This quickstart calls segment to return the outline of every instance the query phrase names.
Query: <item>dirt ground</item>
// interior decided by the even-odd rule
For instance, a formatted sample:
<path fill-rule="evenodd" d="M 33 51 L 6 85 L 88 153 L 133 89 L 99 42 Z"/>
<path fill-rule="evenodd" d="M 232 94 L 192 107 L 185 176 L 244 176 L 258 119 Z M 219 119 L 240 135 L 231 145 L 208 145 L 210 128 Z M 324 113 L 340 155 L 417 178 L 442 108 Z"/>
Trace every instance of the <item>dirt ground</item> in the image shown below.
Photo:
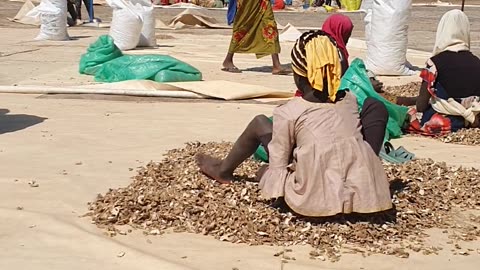
<path fill-rule="evenodd" d="M 110 188 L 127 186 L 136 169 L 152 160 L 159 161 L 166 150 L 180 146 L 189 141 L 209 141 L 234 140 L 251 118 L 258 114 L 270 114 L 275 106 L 264 104 L 250 104 L 230 102 L 191 102 L 180 100 L 117 98 L 84 96 L 80 97 L 1 94 L 0 125 L 0 165 L 0 269 L 106 269 L 240 269 L 428 269 L 478 269 L 480 256 L 477 252 L 469 256 L 455 256 L 450 252 L 451 246 L 443 244 L 447 241 L 441 232 L 432 229 L 428 242 L 445 247 L 438 256 L 412 253 L 407 260 L 380 254 L 364 258 L 359 255 L 345 254 L 338 263 L 309 260 L 310 247 L 298 246 L 292 249 L 296 260 L 283 265 L 279 258 L 272 256 L 283 247 L 234 245 L 200 235 L 168 233 L 158 237 L 144 236 L 139 232 L 109 239 L 87 218 L 79 218 L 87 209 L 87 203 Z M 5 18 L 14 16 L 22 3 L 0 0 L 0 85 L 44 85 L 67 86 L 93 83 L 93 78 L 78 74 L 78 60 L 89 44 L 109 30 L 84 27 L 69 28 L 69 34 L 76 39 L 66 42 L 34 42 L 38 28 L 8 22 Z M 219 67 L 229 44 L 229 30 L 158 30 L 160 48 L 135 53 L 150 52 L 168 54 L 192 64 L 203 72 L 205 80 L 228 80 L 273 87 L 282 90 L 293 90 L 292 77 L 275 77 L 268 73 L 269 59 L 257 59 L 250 55 L 240 55 L 235 59 L 240 68 L 247 69 L 243 74 L 227 74 L 220 71 Z M 421 158 L 432 158 L 452 165 L 480 167 L 478 147 L 470 146 L 448 145 L 426 138 L 406 137 L 392 142 L 396 146 L 403 146 Z M 432 47 L 437 22 L 447 8 L 415 7 L 409 34 L 410 48 L 421 51 L 409 51 L 408 58 L 416 65 L 423 65 Z M 297 26 L 319 27 L 326 15 L 318 13 L 311 14 L 277 13 L 276 17 L 282 25 L 290 22 Z M 364 57 L 362 14 L 349 14 L 355 22 L 355 40 L 349 45 L 352 57 Z M 480 54 L 480 8 L 467 8 L 472 24 L 472 46 L 475 53 Z M 180 11 L 156 9 L 156 16 L 166 22 Z M 419 79 L 418 77 L 382 78 L 387 84 L 398 84 Z M 288 64 L 291 43 L 282 43 L 281 61 Z M 96 7 L 97 16 L 108 22 L 111 11 L 106 7 Z M 224 20 L 225 11 L 207 11 L 220 21 Z M 463 248 L 480 249 L 480 242 L 462 243 Z M 29 187 L 28 182 L 35 180 L 40 186 L 35 188 Z"/>

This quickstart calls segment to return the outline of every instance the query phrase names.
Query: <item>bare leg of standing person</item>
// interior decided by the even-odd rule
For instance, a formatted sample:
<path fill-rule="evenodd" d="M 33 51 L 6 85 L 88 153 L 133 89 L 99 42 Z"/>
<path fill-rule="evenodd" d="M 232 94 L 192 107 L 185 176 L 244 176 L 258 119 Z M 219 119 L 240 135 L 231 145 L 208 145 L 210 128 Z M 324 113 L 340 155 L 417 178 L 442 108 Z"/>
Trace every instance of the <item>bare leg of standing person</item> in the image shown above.
<path fill-rule="evenodd" d="M 240 73 L 241 71 L 234 65 L 233 61 L 234 53 L 232 53 L 228 52 L 223 62 L 223 66 L 222 70 L 227 72 L 236 73 Z"/>
<path fill-rule="evenodd" d="M 291 74 L 291 72 L 287 70 L 283 69 L 279 58 L 279 54 L 277 53 L 273 54 L 272 55 L 272 64 L 273 62 L 272 74 L 277 75 L 287 75 Z"/>

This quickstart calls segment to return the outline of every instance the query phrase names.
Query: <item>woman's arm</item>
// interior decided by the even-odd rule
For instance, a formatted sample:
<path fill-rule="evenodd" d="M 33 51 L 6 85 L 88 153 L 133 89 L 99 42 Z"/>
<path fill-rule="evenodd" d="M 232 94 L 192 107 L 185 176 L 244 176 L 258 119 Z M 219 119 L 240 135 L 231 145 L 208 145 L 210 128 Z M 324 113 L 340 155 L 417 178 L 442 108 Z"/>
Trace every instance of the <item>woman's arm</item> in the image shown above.
<path fill-rule="evenodd" d="M 431 95 L 429 91 L 429 87 L 433 87 L 433 85 L 436 80 L 437 75 L 437 71 L 436 67 L 430 58 L 426 63 L 426 67 L 421 73 L 422 82 L 419 93 L 416 103 L 416 107 L 418 112 L 425 112 L 428 108 L 430 104 L 429 103 Z"/>
<path fill-rule="evenodd" d="M 416 101 L 416 107 L 418 112 L 424 112 L 428 109 L 429 105 L 429 101 L 431 96 L 427 89 L 427 82 L 425 81 L 423 81 L 420 88 L 419 94 Z"/>

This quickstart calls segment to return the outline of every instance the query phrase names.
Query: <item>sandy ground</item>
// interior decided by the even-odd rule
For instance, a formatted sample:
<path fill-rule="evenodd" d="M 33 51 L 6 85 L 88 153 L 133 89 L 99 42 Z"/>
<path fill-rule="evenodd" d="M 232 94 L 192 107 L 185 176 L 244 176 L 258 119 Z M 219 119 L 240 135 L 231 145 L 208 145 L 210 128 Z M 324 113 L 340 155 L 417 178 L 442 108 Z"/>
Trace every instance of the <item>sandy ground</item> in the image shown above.
<path fill-rule="evenodd" d="M 309 247 L 294 247 L 294 254 L 297 261 L 282 265 L 279 258 L 272 256 L 282 247 L 253 247 L 224 243 L 205 236 L 169 233 L 163 236 L 147 237 L 138 232 L 129 235 L 112 238 L 107 237 L 86 218 L 78 218 L 87 211 L 87 203 L 110 188 L 126 186 L 136 171 L 130 171 L 152 160 L 159 161 L 166 150 L 193 140 L 206 141 L 234 140 L 252 117 L 261 113 L 270 114 L 274 107 L 270 105 L 217 102 L 197 102 L 136 99 L 108 99 L 98 100 L 3 94 L 0 115 L 0 162 L 3 166 L 0 177 L 0 269 L 220 269 L 364 269 L 478 269 L 480 255 L 453 256 L 442 234 L 432 230 L 430 242 L 445 247 L 439 256 L 426 256 L 414 253 L 407 259 L 378 255 L 365 258 L 355 255 L 344 255 L 339 263 L 313 261 L 308 258 Z M 32 42 L 39 29 L 10 23 L 2 18 L 15 15 L 16 7 L 4 0 L 0 0 L 0 53 L 0 85 L 75 85 L 92 83 L 92 77 L 77 75 L 78 59 L 89 44 L 109 30 L 80 27 L 69 29 L 70 34 L 78 39 L 67 42 Z M 206 80 L 222 79 L 274 87 L 283 90 L 291 90 L 293 86 L 292 77 L 276 77 L 268 74 L 269 59 L 256 60 L 254 56 L 240 55 L 236 58 L 239 66 L 250 71 L 233 75 L 220 72 L 219 67 L 229 42 L 228 32 L 221 30 L 180 30 L 158 32 L 160 48 L 152 52 L 170 54 L 199 68 L 204 74 Z M 393 145 L 401 145 L 421 156 L 456 165 L 480 167 L 478 147 L 447 145 L 429 139 L 408 137 L 393 141 Z M 418 10 L 418 22 L 425 21 L 425 26 L 414 25 L 410 37 L 410 44 L 426 44 L 421 33 L 433 38 L 434 23 L 443 11 L 439 9 L 425 8 Z M 307 26 L 321 23 L 321 15 L 304 15 L 297 21 Z M 408 57 L 415 65 L 421 65 L 429 54 L 411 50 Z M 362 43 L 358 40 L 350 44 L 352 56 L 361 57 L 365 54 Z M 419 79 L 415 77 L 382 78 L 391 85 Z M 474 35 L 479 33 L 480 12 L 472 10 Z M 281 60 L 288 64 L 290 43 L 284 43 Z M 480 249 L 480 242 L 462 243 L 463 248 Z M 294 15 L 277 15 L 282 23 L 289 22 Z M 27 184 L 34 179 L 40 186 L 34 189 Z M 416 49 L 430 50 L 431 46 L 427 44 Z M 355 36 L 362 37 L 360 24 Z M 124 257 L 116 257 L 120 252 L 126 252 Z"/>

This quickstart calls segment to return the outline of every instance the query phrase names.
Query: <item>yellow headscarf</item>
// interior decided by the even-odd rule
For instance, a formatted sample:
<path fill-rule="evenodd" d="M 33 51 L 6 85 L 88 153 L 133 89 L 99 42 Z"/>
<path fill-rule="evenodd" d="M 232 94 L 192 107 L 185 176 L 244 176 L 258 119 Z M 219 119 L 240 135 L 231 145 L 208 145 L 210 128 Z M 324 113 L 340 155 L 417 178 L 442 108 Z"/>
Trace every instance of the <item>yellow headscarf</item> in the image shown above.
<path fill-rule="evenodd" d="M 292 67 L 294 72 L 299 75 L 307 78 L 313 88 L 319 91 L 323 91 L 324 87 L 324 79 L 326 79 L 329 99 L 333 102 L 336 100 L 336 95 L 339 88 L 342 71 L 338 51 L 336 47 L 329 37 L 320 31 L 312 31 L 303 34 L 297 41 L 292 51 Z"/>

